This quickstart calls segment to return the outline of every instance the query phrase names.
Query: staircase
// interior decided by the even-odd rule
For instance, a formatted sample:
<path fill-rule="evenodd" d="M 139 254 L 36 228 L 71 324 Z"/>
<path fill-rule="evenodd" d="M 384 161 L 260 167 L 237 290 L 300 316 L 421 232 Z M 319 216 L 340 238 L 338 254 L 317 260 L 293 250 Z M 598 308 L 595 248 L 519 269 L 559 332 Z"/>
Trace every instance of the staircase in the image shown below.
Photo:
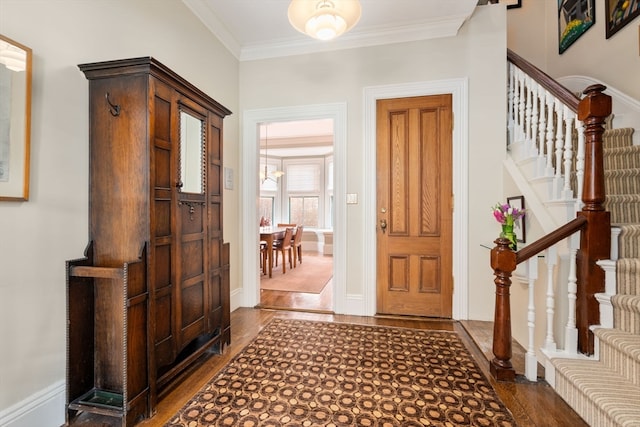
<path fill-rule="evenodd" d="M 492 267 L 496 276 L 496 310 L 494 329 L 494 358 L 491 362 L 494 378 L 506 378 L 510 368 L 509 355 L 510 322 L 504 312 L 509 313 L 528 325 L 528 340 L 525 375 L 528 380 L 537 381 L 537 362 L 544 363 L 546 380 L 567 403 L 589 424 L 595 426 L 640 426 L 640 145 L 637 128 L 640 121 L 640 103 L 610 87 L 615 112 L 605 120 L 609 112 L 595 113 L 596 123 L 585 112 L 592 112 L 593 99 L 579 101 L 583 89 L 595 83 L 579 76 L 569 76 L 575 85 L 560 84 L 509 50 L 508 134 L 510 144 L 504 166 L 527 201 L 527 216 L 538 223 L 542 235 L 513 255 L 502 241 L 492 250 Z M 509 308 L 510 277 L 518 265 L 525 267 L 519 279 L 528 285 L 528 306 Z M 589 322 L 578 321 L 576 301 L 580 293 L 588 300 Z M 611 259 L 601 259 L 608 257 L 606 230 L 594 224 L 610 223 L 602 208 L 611 214 Z M 594 339 L 588 346 L 576 345 L 578 336 L 585 338 L 588 329 L 592 330 Z M 538 279 L 538 257 L 546 265 L 547 275 Z M 584 217 L 598 212 L 593 226 L 584 226 Z M 559 260 L 563 257 L 569 274 L 560 278 Z M 604 167 L 604 187 L 602 183 L 602 170 L 596 166 L 601 160 Z M 589 132 L 589 147 L 585 147 L 585 128 Z M 578 230 L 586 237 L 585 247 L 580 240 Z M 535 305 L 544 299 L 544 311 Z M 536 331 L 546 328 L 544 339 Z M 564 311 L 556 308 L 557 303 L 565 306 Z M 597 246 L 595 253 L 586 252 Z M 587 119 L 583 124 L 577 116 Z"/>
<path fill-rule="evenodd" d="M 604 140 L 605 186 L 607 194 L 605 204 L 611 215 L 612 226 L 619 229 L 617 248 L 618 258 L 615 262 L 615 279 L 617 290 L 609 284 L 608 288 L 613 288 L 612 295 L 606 296 L 613 308 L 612 327 L 594 327 L 596 353 L 592 359 L 553 358 L 551 363 L 555 369 L 555 390 L 585 421 L 594 426 L 640 426 L 640 226 L 640 146 L 632 145 L 633 128 L 605 130 Z"/>

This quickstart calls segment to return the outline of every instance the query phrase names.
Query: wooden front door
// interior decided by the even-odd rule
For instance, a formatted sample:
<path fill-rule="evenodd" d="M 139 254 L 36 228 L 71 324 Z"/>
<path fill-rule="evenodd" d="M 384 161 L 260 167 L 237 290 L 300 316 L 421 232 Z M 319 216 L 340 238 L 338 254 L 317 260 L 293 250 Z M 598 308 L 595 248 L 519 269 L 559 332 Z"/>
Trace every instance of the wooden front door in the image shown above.
<path fill-rule="evenodd" d="M 453 207 L 452 184 L 452 98 L 450 94 L 419 97 L 377 100 L 377 312 L 381 314 L 411 315 L 450 318 L 452 314 L 452 225 Z"/>

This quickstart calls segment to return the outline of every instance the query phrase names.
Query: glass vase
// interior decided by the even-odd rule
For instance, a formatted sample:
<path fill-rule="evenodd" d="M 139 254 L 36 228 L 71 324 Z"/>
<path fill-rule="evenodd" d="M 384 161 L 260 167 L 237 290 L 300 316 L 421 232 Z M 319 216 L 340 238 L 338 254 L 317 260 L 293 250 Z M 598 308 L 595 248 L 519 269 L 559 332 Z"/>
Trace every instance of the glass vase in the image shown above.
<path fill-rule="evenodd" d="M 499 237 L 507 238 L 510 242 L 509 248 L 513 250 L 513 251 L 517 251 L 517 240 L 513 225 L 502 224 L 502 231 Z"/>

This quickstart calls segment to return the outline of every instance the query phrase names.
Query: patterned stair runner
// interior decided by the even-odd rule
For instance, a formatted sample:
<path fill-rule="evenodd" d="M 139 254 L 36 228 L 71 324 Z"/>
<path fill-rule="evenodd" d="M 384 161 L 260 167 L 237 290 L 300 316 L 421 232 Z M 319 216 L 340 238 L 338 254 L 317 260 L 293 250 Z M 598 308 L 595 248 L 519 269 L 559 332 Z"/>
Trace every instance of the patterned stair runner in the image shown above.
<path fill-rule="evenodd" d="M 606 199 L 605 206 L 611 213 L 611 223 L 621 229 L 618 242 L 619 258 L 616 263 L 617 294 L 611 298 L 614 309 L 614 329 L 600 328 L 594 330 L 598 347 L 598 360 L 555 359 L 551 361 L 556 368 L 556 391 L 592 426 L 640 426 L 640 187 L 640 146 L 632 146 L 633 129 L 612 129 L 605 132 L 604 158 Z"/>

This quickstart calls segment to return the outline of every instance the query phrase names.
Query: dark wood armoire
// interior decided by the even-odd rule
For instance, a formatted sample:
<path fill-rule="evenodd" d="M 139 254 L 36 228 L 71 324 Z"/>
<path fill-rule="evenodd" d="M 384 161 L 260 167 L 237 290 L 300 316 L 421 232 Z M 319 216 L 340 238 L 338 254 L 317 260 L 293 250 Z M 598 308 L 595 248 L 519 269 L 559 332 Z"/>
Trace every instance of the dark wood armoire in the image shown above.
<path fill-rule="evenodd" d="M 152 57 L 144 57 L 78 65 L 89 81 L 89 242 L 83 258 L 67 261 L 67 422 L 80 414 L 89 417 L 93 414 L 119 417 L 122 426 L 130 426 L 153 414 L 155 405 L 167 390 L 187 373 L 190 366 L 206 354 L 220 352 L 230 341 L 229 248 L 223 241 L 222 212 L 223 181 L 222 146 L 223 118 L 231 112 Z"/>

